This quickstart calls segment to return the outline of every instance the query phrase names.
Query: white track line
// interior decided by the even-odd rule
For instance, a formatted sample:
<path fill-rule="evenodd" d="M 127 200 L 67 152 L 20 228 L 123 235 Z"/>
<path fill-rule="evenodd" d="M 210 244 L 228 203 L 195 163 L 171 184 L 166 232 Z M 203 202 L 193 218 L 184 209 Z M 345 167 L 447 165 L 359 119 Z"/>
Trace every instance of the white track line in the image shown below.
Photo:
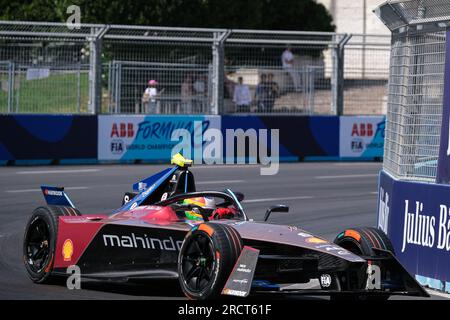
<path fill-rule="evenodd" d="M 4 191 L 7 193 L 22 193 L 37 192 L 41 192 L 41 189 L 20 189 L 16 190 L 10 190 Z M 65 191 L 68 190 L 83 190 L 91 188 L 89 187 L 79 186 L 81 187 L 68 187 L 64 189 Z"/>
<path fill-rule="evenodd" d="M 315 198 L 311 196 L 297 196 L 295 197 L 286 197 L 274 198 L 270 198 L 256 199 L 244 200 L 243 203 L 250 203 L 269 202 L 275 201 L 294 200 L 311 199 Z"/>
<path fill-rule="evenodd" d="M 34 174 L 58 174 L 77 173 L 88 173 L 97 172 L 101 170 L 99 169 L 75 169 L 71 170 L 43 170 L 23 171 L 19 171 L 15 173 L 21 175 Z"/>
<path fill-rule="evenodd" d="M 345 175 L 327 176 L 316 176 L 315 179 L 338 179 L 355 178 L 374 177 L 378 177 L 378 174 L 355 174 L 351 175 Z"/>

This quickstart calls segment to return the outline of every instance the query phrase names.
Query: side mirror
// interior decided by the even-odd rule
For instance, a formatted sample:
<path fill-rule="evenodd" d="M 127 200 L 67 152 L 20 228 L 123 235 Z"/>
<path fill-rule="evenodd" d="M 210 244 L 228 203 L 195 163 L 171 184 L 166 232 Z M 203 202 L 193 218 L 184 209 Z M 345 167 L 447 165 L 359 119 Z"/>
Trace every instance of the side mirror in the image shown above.
<path fill-rule="evenodd" d="M 243 193 L 241 192 L 235 191 L 228 189 L 224 190 L 224 192 L 225 192 L 235 196 L 239 202 L 242 202 L 244 199 L 245 198 Z"/>
<path fill-rule="evenodd" d="M 242 202 L 243 201 L 245 197 L 243 193 L 239 192 L 236 192 L 234 193 L 239 202 Z"/>
<path fill-rule="evenodd" d="M 285 213 L 289 212 L 289 206 L 283 205 L 276 205 L 278 206 L 273 206 L 268 209 L 265 214 L 264 221 L 266 222 L 269 218 L 272 212 L 281 212 Z"/>

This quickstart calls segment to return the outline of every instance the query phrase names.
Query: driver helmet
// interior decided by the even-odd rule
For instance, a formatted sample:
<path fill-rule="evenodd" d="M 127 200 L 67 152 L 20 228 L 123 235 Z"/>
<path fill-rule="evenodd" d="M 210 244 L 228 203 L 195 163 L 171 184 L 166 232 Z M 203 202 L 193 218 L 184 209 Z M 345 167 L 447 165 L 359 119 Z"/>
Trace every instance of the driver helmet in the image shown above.
<path fill-rule="evenodd" d="M 213 198 L 207 197 L 198 197 L 194 198 L 185 199 L 182 204 L 191 205 L 192 205 L 200 207 L 208 211 L 209 212 L 210 210 L 209 216 L 213 213 L 216 208 L 215 200 Z M 201 215 L 192 211 L 185 211 L 185 215 L 187 219 L 197 221 L 203 221 L 203 219 Z"/>

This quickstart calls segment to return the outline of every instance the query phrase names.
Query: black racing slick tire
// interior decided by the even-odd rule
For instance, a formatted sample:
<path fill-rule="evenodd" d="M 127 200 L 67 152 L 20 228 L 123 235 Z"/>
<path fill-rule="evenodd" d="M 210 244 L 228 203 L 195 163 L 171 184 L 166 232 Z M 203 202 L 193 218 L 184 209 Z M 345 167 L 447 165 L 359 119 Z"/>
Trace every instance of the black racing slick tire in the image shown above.
<path fill-rule="evenodd" d="M 58 232 L 59 216 L 77 216 L 81 215 L 78 210 L 70 207 L 56 206 L 43 206 L 35 209 L 32 214 L 26 226 L 23 242 L 23 258 L 26 269 L 31 280 L 36 283 L 45 283 L 52 280 L 51 274 L 55 255 L 56 241 Z"/>
<path fill-rule="evenodd" d="M 334 243 L 348 250 L 357 255 L 362 256 L 370 257 L 371 256 L 376 256 L 376 255 L 372 248 L 385 250 L 390 252 L 395 255 L 394 247 L 389 239 L 386 234 L 382 231 L 376 228 L 370 227 L 364 227 L 362 228 L 354 228 L 348 229 L 341 233 L 335 238 Z"/>
<path fill-rule="evenodd" d="M 193 228 L 186 236 L 180 251 L 178 261 L 178 268 L 179 280 L 183 293 L 190 299 L 197 300 L 218 299 L 233 268 L 243 248 L 243 243 L 241 238 L 237 231 L 232 227 L 225 224 L 217 223 L 205 223 Z"/>
<path fill-rule="evenodd" d="M 376 257 L 376 254 L 372 248 L 390 251 L 394 256 L 395 253 L 393 245 L 385 233 L 379 229 L 371 227 L 363 227 L 361 228 L 350 228 L 341 233 L 335 238 L 334 243 L 359 256 L 370 259 L 370 257 Z M 355 300 L 373 300 L 377 301 L 390 299 L 388 295 L 378 296 L 346 297 Z M 338 296 L 334 299 L 337 300 Z"/>

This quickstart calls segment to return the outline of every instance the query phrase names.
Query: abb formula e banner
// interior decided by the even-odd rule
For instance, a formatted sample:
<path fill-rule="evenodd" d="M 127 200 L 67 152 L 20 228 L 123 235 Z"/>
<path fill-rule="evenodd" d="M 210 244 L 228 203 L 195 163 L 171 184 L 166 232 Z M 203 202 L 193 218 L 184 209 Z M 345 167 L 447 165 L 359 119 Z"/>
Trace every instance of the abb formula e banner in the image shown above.
<path fill-rule="evenodd" d="M 450 186 L 446 185 L 413 182 L 396 180 L 386 173 L 381 172 L 379 182 L 378 217 L 378 227 L 388 235 L 393 244 L 396 255 L 405 267 L 413 274 L 443 283 L 450 282 Z"/>
<path fill-rule="evenodd" d="M 208 129 L 214 128 L 220 130 L 220 126 L 221 120 L 219 116 L 161 116 L 147 115 L 130 116 L 100 115 L 98 118 L 98 160 L 142 160 L 165 161 L 171 158 L 173 149 L 180 141 L 172 141 L 172 135 L 175 130 L 179 129 L 183 129 L 190 133 L 193 145 L 196 135 L 201 137 L 202 133 Z"/>
<path fill-rule="evenodd" d="M 339 135 L 340 155 L 341 158 L 383 158 L 384 146 L 385 118 L 384 116 L 346 116 L 344 117 L 340 117 L 340 131 Z"/>

